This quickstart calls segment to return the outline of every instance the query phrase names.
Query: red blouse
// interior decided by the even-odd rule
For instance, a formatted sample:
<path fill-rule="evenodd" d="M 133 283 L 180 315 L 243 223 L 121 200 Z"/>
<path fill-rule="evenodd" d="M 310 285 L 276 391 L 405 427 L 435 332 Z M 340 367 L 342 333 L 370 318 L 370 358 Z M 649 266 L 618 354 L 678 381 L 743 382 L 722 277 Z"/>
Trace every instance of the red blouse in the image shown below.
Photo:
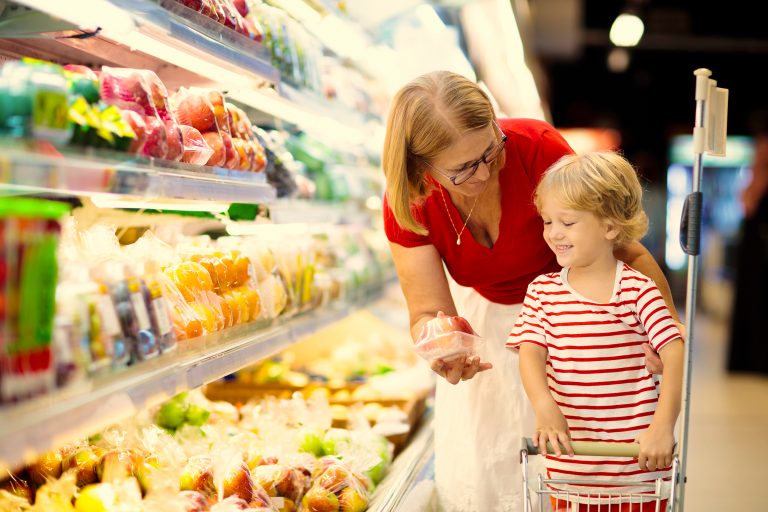
<path fill-rule="evenodd" d="M 563 155 L 574 152 L 557 131 L 547 123 L 531 119 L 499 119 L 499 125 L 507 136 L 505 165 L 499 172 L 502 212 L 498 239 L 491 249 L 476 242 L 468 229 L 462 235 L 462 245 L 456 246 L 456 236 L 441 198 L 439 189 L 435 189 L 422 203 L 413 207 L 414 217 L 430 231 L 425 237 L 402 229 L 395 219 L 385 199 L 383 212 L 385 233 L 390 241 L 405 247 L 415 247 L 431 244 L 436 247 L 453 279 L 460 285 L 472 287 L 490 301 L 503 304 L 522 303 L 528 284 L 538 275 L 560 269 L 554 255 L 542 238 L 543 225 L 533 203 L 534 190 L 545 170 Z M 455 226 L 463 226 L 463 221 L 450 199 L 447 204 Z"/>

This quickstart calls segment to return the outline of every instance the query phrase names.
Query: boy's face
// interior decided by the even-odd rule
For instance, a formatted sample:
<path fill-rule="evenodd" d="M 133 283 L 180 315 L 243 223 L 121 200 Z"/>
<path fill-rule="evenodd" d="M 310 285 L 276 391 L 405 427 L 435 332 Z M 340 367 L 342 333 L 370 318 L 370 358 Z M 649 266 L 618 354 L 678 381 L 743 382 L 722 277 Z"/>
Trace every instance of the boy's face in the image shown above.
<path fill-rule="evenodd" d="M 613 255 L 613 242 L 617 233 L 612 224 L 604 221 L 591 212 L 568 208 L 560 202 L 554 194 L 548 193 L 543 196 L 541 204 L 541 215 L 544 222 L 543 236 L 550 248 L 555 254 L 559 265 L 572 268 L 587 267 L 601 261 L 612 261 Z"/>

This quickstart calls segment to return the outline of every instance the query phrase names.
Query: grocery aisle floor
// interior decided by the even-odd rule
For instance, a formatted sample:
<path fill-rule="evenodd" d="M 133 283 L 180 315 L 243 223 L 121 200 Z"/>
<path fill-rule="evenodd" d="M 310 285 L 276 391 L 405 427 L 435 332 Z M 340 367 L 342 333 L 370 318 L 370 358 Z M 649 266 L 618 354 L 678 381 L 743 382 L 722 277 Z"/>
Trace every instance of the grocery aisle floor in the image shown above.
<path fill-rule="evenodd" d="M 726 322 L 699 315 L 695 325 L 691 407 L 690 440 L 688 456 L 688 481 L 685 510 L 693 512 L 728 511 L 768 511 L 768 489 L 765 484 L 768 473 L 768 377 L 748 374 L 735 375 L 725 372 L 728 340 L 728 328 Z"/>

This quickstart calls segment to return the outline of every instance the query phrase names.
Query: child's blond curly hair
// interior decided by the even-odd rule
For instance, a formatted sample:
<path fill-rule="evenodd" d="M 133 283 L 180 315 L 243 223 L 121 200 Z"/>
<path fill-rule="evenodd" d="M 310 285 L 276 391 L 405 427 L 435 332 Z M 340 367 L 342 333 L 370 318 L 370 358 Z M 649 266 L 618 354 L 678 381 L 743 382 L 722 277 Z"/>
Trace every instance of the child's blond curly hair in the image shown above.
<path fill-rule="evenodd" d="M 575 155 L 567 155 L 561 158 L 547 170 L 536 189 L 534 199 L 537 210 L 541 212 L 543 194 L 552 192 L 567 208 L 591 212 L 600 218 L 612 222 L 618 229 L 619 233 L 614 241 L 615 246 L 622 246 L 632 241 L 640 240 L 648 230 L 648 220 L 642 206 L 642 188 L 634 167 L 620 154 L 610 151 L 603 152 L 591 152 Z"/>

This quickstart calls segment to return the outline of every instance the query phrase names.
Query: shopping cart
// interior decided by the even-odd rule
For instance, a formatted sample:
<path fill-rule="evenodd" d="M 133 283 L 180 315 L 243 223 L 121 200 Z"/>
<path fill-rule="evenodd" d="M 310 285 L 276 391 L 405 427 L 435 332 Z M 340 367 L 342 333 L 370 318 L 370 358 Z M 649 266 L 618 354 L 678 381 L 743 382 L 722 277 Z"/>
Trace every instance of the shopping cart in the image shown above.
<path fill-rule="evenodd" d="M 524 512 L 533 512 L 533 493 L 538 495 L 538 511 L 550 510 L 544 506 L 551 499 L 556 510 L 599 512 L 641 512 L 664 512 L 674 510 L 677 489 L 679 464 L 678 457 L 674 455 L 670 480 L 659 478 L 653 481 L 622 481 L 620 485 L 606 487 L 607 480 L 569 479 L 554 479 L 540 473 L 536 475 L 535 488 L 530 485 L 528 455 L 538 455 L 539 451 L 530 438 L 524 438 L 521 453 L 523 480 Z M 630 443 L 571 441 L 575 455 L 613 457 L 626 457 L 637 458 L 640 445 Z M 580 486 L 573 490 L 562 490 L 568 486 Z M 663 500 L 668 500 L 666 508 L 662 509 Z M 552 453 L 551 447 L 548 443 L 548 452 Z"/>
<path fill-rule="evenodd" d="M 644 504 L 655 503 L 655 512 L 661 512 L 661 500 L 668 499 L 667 510 L 676 512 L 684 510 L 686 475 L 686 461 L 690 407 L 691 360 L 693 345 L 699 263 L 702 203 L 701 180 L 704 154 L 715 156 L 725 156 L 726 149 L 728 90 L 717 87 L 717 81 L 710 79 L 711 73 L 708 69 L 701 68 L 694 71 L 696 78 L 695 101 L 696 105 L 693 135 L 693 164 L 692 191 L 686 199 L 680 224 L 680 243 L 688 258 L 685 323 L 687 332 L 686 338 L 679 440 L 672 468 L 671 481 L 637 482 L 629 484 L 622 482 L 621 487 L 631 488 L 633 493 L 607 493 L 561 492 L 554 490 L 549 486 L 578 484 L 605 487 L 606 481 L 569 480 L 548 478 L 538 474 L 536 487 L 531 491 L 528 475 L 528 456 L 539 453 L 530 439 L 525 439 L 521 457 L 526 512 L 532 512 L 532 491 L 539 495 L 539 511 L 544 510 L 544 503 L 552 497 L 556 503 L 577 501 L 585 504 L 596 499 L 595 505 L 586 507 L 589 512 L 612 512 L 623 509 L 619 503 L 638 504 L 645 511 Z M 639 446 L 633 443 L 571 442 L 576 455 L 637 457 Z M 567 509 L 581 511 L 582 507 L 576 506 Z M 636 489 L 647 489 L 644 493 Z"/>

